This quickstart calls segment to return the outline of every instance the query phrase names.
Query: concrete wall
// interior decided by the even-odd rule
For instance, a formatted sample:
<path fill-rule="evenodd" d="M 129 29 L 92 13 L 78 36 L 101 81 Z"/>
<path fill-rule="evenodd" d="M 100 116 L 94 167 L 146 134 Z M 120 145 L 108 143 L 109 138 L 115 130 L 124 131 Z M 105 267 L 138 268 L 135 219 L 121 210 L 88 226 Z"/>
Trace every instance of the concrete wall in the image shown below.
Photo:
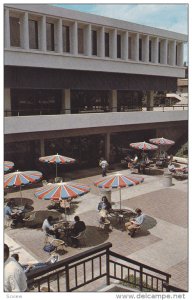
<path fill-rule="evenodd" d="M 32 116 L 6 117 L 4 124 L 4 133 L 9 134 L 37 132 L 63 130 L 70 130 L 74 129 L 77 130 L 83 128 L 100 128 L 113 126 L 136 125 L 145 124 L 150 123 L 155 125 L 156 123 L 185 121 L 188 120 L 188 111 L 183 111 L 153 112 L 147 111 L 145 112 L 124 112 L 102 113 L 79 114 L 65 115 L 52 115 Z"/>

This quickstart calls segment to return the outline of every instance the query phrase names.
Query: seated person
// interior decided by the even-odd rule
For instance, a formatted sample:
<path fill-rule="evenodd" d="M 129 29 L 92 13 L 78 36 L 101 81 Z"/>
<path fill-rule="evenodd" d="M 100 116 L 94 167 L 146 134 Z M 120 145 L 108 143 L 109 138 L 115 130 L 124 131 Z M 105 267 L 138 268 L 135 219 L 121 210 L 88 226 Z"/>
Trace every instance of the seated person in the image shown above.
<path fill-rule="evenodd" d="M 59 233 L 57 229 L 54 230 L 53 225 L 52 227 L 53 218 L 52 216 L 48 216 L 47 219 L 44 220 L 42 227 L 43 232 L 47 235 L 51 235 L 57 237 L 55 238 L 59 238 Z"/>
<path fill-rule="evenodd" d="M 61 199 L 59 203 L 61 209 L 65 211 L 67 211 L 65 212 L 69 214 L 70 210 L 70 202 L 64 199 Z"/>
<path fill-rule="evenodd" d="M 11 202 L 8 202 L 4 208 L 4 215 L 5 219 L 13 219 L 13 220 L 15 227 L 18 223 L 22 223 L 24 222 L 23 220 L 22 211 L 14 212 L 12 210 L 12 206 Z"/>
<path fill-rule="evenodd" d="M 176 171 L 176 169 L 173 163 L 171 161 L 168 166 L 168 170 L 172 173 L 175 173 Z"/>
<path fill-rule="evenodd" d="M 129 236 L 130 234 L 132 238 L 133 237 L 136 230 L 143 222 L 144 220 L 144 215 L 141 210 L 142 209 L 137 208 L 135 211 L 137 215 L 135 216 L 137 217 L 135 217 L 129 221 L 130 222 L 125 223 L 125 227 L 129 232 Z"/>
<path fill-rule="evenodd" d="M 48 266 L 58 261 L 59 258 L 58 255 L 52 254 L 51 256 L 46 262 L 32 263 L 21 265 L 19 261 L 19 255 L 16 253 L 12 254 L 11 257 L 12 257 L 20 264 L 23 269 L 25 273 L 28 273 L 29 271 L 38 269 L 44 267 Z"/>
<path fill-rule="evenodd" d="M 98 210 L 100 211 L 102 209 L 109 211 L 111 209 L 111 205 L 106 196 L 103 196 L 101 201 L 98 206 Z"/>
<path fill-rule="evenodd" d="M 74 222 L 72 226 L 71 234 L 70 238 L 71 236 L 72 244 L 75 246 L 73 247 L 78 247 L 79 242 L 77 238 L 76 240 L 76 235 L 77 237 L 79 233 L 84 231 L 86 228 L 86 226 L 84 222 L 80 220 L 79 216 L 75 216 L 74 218 Z"/>

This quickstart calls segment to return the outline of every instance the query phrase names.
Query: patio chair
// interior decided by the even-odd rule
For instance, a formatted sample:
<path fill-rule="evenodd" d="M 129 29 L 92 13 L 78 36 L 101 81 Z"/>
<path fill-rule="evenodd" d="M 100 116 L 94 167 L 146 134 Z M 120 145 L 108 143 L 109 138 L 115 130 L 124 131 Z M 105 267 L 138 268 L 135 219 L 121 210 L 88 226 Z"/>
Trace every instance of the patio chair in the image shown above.
<path fill-rule="evenodd" d="M 59 248 L 64 250 L 64 248 L 66 245 L 64 241 L 59 239 L 52 239 L 52 241 L 50 241 L 50 244 L 55 247 L 55 250 L 53 251 L 57 252 L 59 249 Z"/>
<path fill-rule="evenodd" d="M 79 245 L 81 245 L 82 240 L 84 244 L 86 247 L 85 237 L 86 239 L 86 230 L 82 231 L 77 235 L 75 236 L 70 236 L 73 238 L 79 241 Z"/>

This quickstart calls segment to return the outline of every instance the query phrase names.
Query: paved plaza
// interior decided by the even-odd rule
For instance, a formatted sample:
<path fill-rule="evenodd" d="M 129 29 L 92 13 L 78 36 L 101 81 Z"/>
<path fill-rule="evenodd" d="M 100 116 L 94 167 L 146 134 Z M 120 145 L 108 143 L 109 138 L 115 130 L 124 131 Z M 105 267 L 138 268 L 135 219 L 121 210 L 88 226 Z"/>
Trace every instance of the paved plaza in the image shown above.
<path fill-rule="evenodd" d="M 79 248 L 66 247 L 65 253 L 61 255 L 60 259 L 68 257 L 90 248 L 106 242 L 111 242 L 113 251 L 163 271 L 171 274 L 170 284 L 186 290 L 188 289 L 188 180 L 179 181 L 173 178 L 173 185 L 169 187 L 164 187 L 164 177 L 162 173 L 155 172 L 148 175 L 138 175 L 144 177 L 144 182 L 140 185 L 127 188 L 121 190 L 122 204 L 122 208 L 129 208 L 134 209 L 138 207 L 142 209 L 146 217 L 144 224 L 141 230 L 132 238 L 120 227 L 113 224 L 112 232 L 106 233 L 98 229 L 98 215 L 97 206 L 101 197 L 101 193 L 99 189 L 93 186 L 93 182 L 101 178 L 100 171 L 97 167 L 96 169 L 78 171 L 74 174 L 66 173 L 66 177 L 74 179 L 77 182 L 88 184 L 91 188 L 91 192 L 73 201 L 71 213 L 67 218 L 72 221 L 75 215 L 79 215 L 81 219 L 87 224 L 86 240 L 86 244 Z M 5 228 L 5 241 L 11 248 L 11 252 L 20 253 L 21 263 L 44 261 L 50 256 L 43 251 L 44 241 L 44 233 L 39 229 L 32 229 L 24 227 L 15 229 Z M 51 201 L 39 200 L 34 196 L 35 187 L 31 188 L 25 187 L 22 192 L 23 199 L 28 200 L 33 206 L 35 211 L 42 210 L 46 210 Z M 112 193 L 112 208 L 119 208 L 119 191 L 115 189 Z M 80 290 L 84 291 L 95 291 L 99 287 L 97 282 L 90 287 L 85 287 Z M 7 196 L 10 198 L 16 198 L 20 197 L 19 191 L 14 191 Z M 130 174 L 130 170 L 121 170 L 121 174 Z M 112 174 L 115 170 L 109 172 Z"/>

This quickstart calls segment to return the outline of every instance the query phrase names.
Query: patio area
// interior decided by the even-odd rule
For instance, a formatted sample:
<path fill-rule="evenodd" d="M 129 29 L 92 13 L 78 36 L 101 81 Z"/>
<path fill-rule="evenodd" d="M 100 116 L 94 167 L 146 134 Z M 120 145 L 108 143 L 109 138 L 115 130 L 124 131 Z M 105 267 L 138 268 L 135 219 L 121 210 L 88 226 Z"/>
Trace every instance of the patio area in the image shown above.
<path fill-rule="evenodd" d="M 87 170 L 86 175 L 84 170 L 84 172 L 76 174 L 78 178 L 77 182 L 89 185 L 91 189 L 90 193 L 72 201 L 72 207 L 71 214 L 67 216 L 68 221 L 72 221 L 75 215 L 79 215 L 80 219 L 84 221 L 87 227 L 85 242 L 80 248 L 65 247 L 65 251 L 60 254 L 60 260 L 106 242 L 112 242 L 112 250 L 120 254 L 159 269 L 172 275 L 170 283 L 180 288 L 187 290 L 188 286 L 188 184 L 188 180 L 179 181 L 173 178 L 173 185 L 170 187 L 164 187 L 162 174 L 140 175 L 144 177 L 144 183 L 130 188 L 122 189 L 122 208 L 127 209 L 133 209 L 140 207 L 146 216 L 146 218 L 141 230 L 132 239 L 127 233 L 115 220 L 111 220 L 113 227 L 108 233 L 98 228 L 98 215 L 97 206 L 101 197 L 101 191 L 93 185 L 94 181 L 100 179 L 102 175 L 95 175 L 93 170 Z M 50 255 L 43 251 L 44 241 L 44 235 L 40 228 L 31 228 L 23 227 L 14 229 L 8 228 L 5 229 L 5 240 L 11 247 L 11 253 L 20 252 L 21 263 L 25 263 L 29 261 L 46 261 Z M 45 211 L 54 212 L 46 210 L 51 201 L 40 200 L 34 197 L 34 191 L 36 188 L 29 188 L 25 187 L 22 192 L 23 198 L 28 200 L 33 207 L 35 211 Z M 112 208 L 119 209 L 119 191 L 112 191 Z M 96 291 L 101 283 L 96 282 L 90 286 L 86 286 L 80 291 Z M 19 192 L 13 191 L 7 195 L 10 198 L 19 198 Z M 122 174 L 126 175 L 130 174 L 130 170 L 121 170 Z M 66 174 L 65 176 L 69 178 L 75 174 Z"/>

